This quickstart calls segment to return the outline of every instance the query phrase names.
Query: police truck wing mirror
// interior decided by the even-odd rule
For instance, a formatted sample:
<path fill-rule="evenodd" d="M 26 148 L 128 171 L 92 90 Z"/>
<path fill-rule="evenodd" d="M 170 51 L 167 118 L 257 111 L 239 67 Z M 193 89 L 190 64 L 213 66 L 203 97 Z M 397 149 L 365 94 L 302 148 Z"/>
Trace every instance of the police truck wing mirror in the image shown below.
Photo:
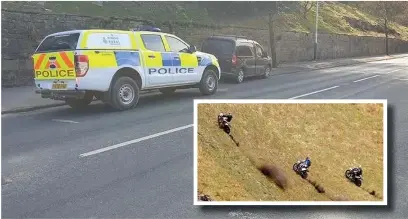
<path fill-rule="evenodd" d="M 196 52 L 197 51 L 196 46 L 192 45 L 190 45 L 189 48 L 189 52 L 192 53 Z"/>

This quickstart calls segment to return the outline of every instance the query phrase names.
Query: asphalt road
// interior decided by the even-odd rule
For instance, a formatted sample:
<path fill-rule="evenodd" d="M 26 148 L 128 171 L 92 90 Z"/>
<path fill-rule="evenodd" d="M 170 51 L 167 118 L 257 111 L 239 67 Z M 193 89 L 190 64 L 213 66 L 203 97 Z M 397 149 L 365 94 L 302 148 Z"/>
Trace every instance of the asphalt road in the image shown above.
<path fill-rule="evenodd" d="M 11 179 L 12 183 L 2 186 L 2 217 L 7 218 L 35 217 L 46 218 L 88 218 L 92 217 L 115 218 L 265 218 L 269 217 L 284 218 L 406 218 L 408 214 L 408 173 L 407 169 L 408 139 L 408 57 L 390 60 L 293 74 L 277 75 L 265 80 L 251 80 L 239 85 L 221 83 L 219 92 L 211 98 L 247 98 L 264 99 L 268 98 L 285 99 L 291 98 L 304 99 L 369 99 L 387 99 L 391 108 L 390 113 L 394 122 L 389 126 L 395 140 L 389 143 L 389 159 L 390 163 L 389 180 L 390 194 L 388 207 L 258 207 L 213 207 L 201 208 L 193 205 L 193 130 L 191 126 L 163 135 L 150 136 L 148 140 L 118 145 L 118 144 L 162 132 L 193 123 L 193 98 L 204 98 L 195 90 L 180 91 L 171 97 L 166 97 L 156 94 L 141 99 L 138 108 L 124 112 L 112 112 L 99 103 L 83 111 L 73 111 L 67 106 L 26 113 L 2 116 L 2 176 Z M 110 146 L 115 146 L 106 151 L 97 151 Z"/>

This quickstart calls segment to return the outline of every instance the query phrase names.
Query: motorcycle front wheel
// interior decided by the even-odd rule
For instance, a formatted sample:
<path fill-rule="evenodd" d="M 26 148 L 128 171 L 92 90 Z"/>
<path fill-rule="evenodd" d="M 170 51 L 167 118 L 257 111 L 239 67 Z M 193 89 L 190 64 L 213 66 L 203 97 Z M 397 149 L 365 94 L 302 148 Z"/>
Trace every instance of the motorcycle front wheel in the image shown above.
<path fill-rule="evenodd" d="M 350 179 L 350 170 L 346 170 L 345 173 L 345 177 L 349 179 Z"/>
<path fill-rule="evenodd" d="M 293 166 L 293 169 L 296 173 L 297 171 L 297 164 L 296 162 Z"/>

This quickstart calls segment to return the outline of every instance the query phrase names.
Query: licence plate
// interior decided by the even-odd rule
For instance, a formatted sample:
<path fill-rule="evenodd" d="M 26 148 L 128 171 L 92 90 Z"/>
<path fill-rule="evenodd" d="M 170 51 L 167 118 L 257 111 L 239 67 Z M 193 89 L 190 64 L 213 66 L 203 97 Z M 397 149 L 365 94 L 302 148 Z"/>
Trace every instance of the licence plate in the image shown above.
<path fill-rule="evenodd" d="M 52 85 L 52 89 L 60 90 L 61 89 L 66 89 L 67 88 L 67 84 L 63 83 L 55 83 Z"/>

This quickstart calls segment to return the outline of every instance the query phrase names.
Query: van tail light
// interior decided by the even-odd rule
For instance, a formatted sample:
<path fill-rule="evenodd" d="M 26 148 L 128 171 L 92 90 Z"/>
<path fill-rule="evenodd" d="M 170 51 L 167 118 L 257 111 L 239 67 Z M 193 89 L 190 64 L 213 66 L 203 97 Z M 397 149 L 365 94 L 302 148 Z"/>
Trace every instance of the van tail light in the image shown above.
<path fill-rule="evenodd" d="M 232 65 L 236 65 L 237 63 L 237 59 L 236 55 L 233 55 L 232 58 L 231 63 L 232 61 Z"/>
<path fill-rule="evenodd" d="M 76 55 L 74 56 L 75 68 L 76 76 L 79 77 L 84 77 L 87 73 L 89 69 L 89 60 L 88 56 L 84 55 Z"/>

